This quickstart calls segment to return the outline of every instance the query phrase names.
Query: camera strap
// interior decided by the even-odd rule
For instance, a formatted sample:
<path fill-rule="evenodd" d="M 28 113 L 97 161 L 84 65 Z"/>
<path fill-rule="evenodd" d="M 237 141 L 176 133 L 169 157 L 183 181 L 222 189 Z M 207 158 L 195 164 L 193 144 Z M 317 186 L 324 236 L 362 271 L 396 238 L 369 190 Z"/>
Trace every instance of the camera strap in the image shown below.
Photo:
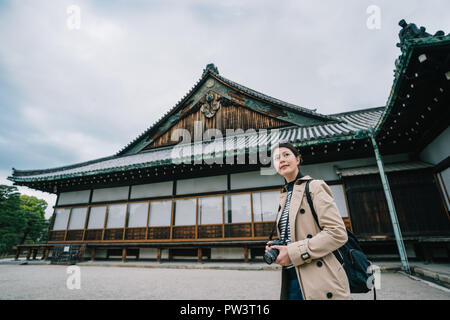
<path fill-rule="evenodd" d="M 275 231 L 275 229 L 277 225 L 277 220 L 276 220 L 272 228 L 271 232 L 269 236 L 269 241 L 272 241 L 273 236 Z M 279 212 L 281 208 L 281 207 L 280 205 L 277 211 L 279 214 Z"/>

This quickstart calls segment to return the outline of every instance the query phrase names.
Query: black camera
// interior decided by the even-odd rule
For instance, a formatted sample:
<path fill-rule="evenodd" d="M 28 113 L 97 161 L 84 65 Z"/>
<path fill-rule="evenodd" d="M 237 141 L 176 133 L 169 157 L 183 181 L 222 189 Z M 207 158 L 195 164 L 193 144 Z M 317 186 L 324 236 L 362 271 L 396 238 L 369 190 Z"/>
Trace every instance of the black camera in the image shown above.
<path fill-rule="evenodd" d="M 267 252 L 265 253 L 263 258 L 266 263 L 270 265 L 271 264 L 276 261 L 277 258 L 279 254 L 279 250 L 274 248 L 272 248 Z M 272 244 L 269 246 L 278 245 L 285 245 L 285 243 L 283 240 L 277 239 L 275 240 L 273 240 Z"/>

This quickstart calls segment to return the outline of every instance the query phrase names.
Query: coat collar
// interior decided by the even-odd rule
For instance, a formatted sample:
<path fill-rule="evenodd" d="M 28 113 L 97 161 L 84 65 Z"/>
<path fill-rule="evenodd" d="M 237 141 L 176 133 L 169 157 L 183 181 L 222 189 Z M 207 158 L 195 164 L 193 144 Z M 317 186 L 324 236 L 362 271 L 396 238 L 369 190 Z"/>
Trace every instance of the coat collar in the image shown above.
<path fill-rule="evenodd" d="M 287 196 L 288 186 L 287 182 L 282 188 L 281 193 L 277 195 L 277 199 L 280 205 L 283 206 Z M 298 175 L 298 179 L 295 181 L 294 186 L 294 190 L 298 188 L 297 186 L 301 185 L 303 182 L 314 179 L 312 177 L 308 175 L 304 176 L 302 175 L 300 178 Z"/>
<path fill-rule="evenodd" d="M 313 179 L 308 175 L 305 176 L 300 173 L 300 170 L 299 172 L 294 183 L 294 186 L 303 183 L 305 181 Z M 282 193 L 284 193 L 288 191 L 288 184 L 286 181 L 282 189 Z"/>

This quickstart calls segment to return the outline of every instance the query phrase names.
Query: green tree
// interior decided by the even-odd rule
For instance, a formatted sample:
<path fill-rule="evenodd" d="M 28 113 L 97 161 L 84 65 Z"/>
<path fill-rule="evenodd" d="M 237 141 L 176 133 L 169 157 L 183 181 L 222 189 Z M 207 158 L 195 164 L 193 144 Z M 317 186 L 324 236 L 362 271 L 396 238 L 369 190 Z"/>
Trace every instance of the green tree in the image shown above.
<path fill-rule="evenodd" d="M 41 243 L 47 241 L 48 227 L 48 222 L 45 218 L 45 211 L 48 205 L 46 201 L 37 198 L 33 196 L 21 195 L 20 198 L 20 210 L 23 216 L 24 220 L 24 226 L 22 238 L 19 244 L 30 243 Z"/>
<path fill-rule="evenodd" d="M 20 213 L 20 194 L 16 187 L 0 185 L 0 254 L 4 254 L 11 251 L 13 246 L 19 243 L 20 239 L 20 234 L 22 230 L 22 217 Z"/>
<path fill-rule="evenodd" d="M 30 196 L 22 195 L 18 192 L 17 187 L 12 186 L 0 185 L 0 254 L 12 253 L 13 246 L 20 244 L 29 244 L 46 242 L 49 223 L 45 218 L 45 209 L 48 207 L 46 201 Z"/>

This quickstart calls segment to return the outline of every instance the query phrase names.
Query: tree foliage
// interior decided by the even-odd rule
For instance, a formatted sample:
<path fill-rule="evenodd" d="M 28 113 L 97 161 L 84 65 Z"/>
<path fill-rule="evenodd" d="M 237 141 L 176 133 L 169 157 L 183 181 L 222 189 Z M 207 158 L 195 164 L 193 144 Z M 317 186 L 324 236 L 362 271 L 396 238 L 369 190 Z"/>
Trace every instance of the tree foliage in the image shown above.
<path fill-rule="evenodd" d="M 45 243 L 47 239 L 49 221 L 45 219 L 45 209 L 48 207 L 46 201 L 30 196 L 20 194 L 15 186 L 0 185 L 0 254 L 13 253 L 13 246 L 21 244 Z"/>

